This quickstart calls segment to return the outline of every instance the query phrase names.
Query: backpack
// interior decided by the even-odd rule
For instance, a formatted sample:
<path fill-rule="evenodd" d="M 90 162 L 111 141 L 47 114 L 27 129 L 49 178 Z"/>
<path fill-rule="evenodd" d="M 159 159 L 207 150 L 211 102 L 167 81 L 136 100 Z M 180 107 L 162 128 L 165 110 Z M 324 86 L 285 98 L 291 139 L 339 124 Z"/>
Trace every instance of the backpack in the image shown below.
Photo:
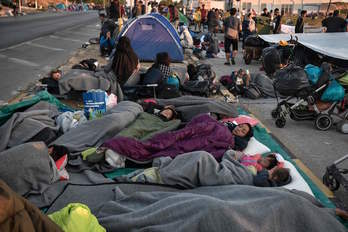
<path fill-rule="evenodd" d="M 174 85 L 165 83 L 164 83 L 159 87 L 158 94 L 158 98 L 163 99 L 167 99 L 179 97 L 181 96 L 179 89 Z"/>
<path fill-rule="evenodd" d="M 187 81 L 182 85 L 182 89 L 192 94 L 192 95 L 196 95 L 201 96 L 208 97 L 210 93 L 210 85 L 209 81 L 206 80 L 202 81 L 196 80 L 192 80 L 194 81 Z"/>
<path fill-rule="evenodd" d="M 244 96 L 251 99 L 257 99 L 261 97 L 262 95 L 261 91 L 259 89 L 256 85 L 250 84 L 248 88 L 245 88 Z"/>
<path fill-rule="evenodd" d="M 72 69 L 79 69 L 84 70 L 93 71 L 95 72 L 97 68 L 98 64 L 98 61 L 96 59 L 90 58 L 91 59 L 87 59 L 83 60 L 78 64 L 72 66 Z"/>

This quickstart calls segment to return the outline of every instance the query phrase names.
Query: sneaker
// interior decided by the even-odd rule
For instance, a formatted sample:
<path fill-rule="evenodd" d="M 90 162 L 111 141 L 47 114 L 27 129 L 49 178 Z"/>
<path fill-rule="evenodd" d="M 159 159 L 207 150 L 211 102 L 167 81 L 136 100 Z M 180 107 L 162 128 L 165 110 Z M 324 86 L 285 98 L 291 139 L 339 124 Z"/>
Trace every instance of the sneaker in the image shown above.
<path fill-rule="evenodd" d="M 232 58 L 231 61 L 232 65 L 235 65 L 236 64 L 234 58 Z"/>
<path fill-rule="evenodd" d="M 228 65 L 229 67 L 230 63 L 231 62 L 225 62 L 224 65 Z"/>

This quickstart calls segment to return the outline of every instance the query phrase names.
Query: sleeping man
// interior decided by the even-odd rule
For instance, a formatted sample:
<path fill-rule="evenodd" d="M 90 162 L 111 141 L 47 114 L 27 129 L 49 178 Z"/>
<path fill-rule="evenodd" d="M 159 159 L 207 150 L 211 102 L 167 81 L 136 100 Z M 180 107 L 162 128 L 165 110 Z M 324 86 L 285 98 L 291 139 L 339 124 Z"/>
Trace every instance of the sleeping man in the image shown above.
<path fill-rule="evenodd" d="M 261 168 L 255 175 L 250 170 L 244 161 L 237 161 L 236 156 L 239 152 L 232 150 L 228 150 L 224 155 L 220 163 L 210 154 L 204 151 L 197 151 L 180 155 L 173 159 L 169 157 L 162 157 L 154 160 L 152 168 L 136 171 L 126 176 L 116 178 L 117 181 L 128 181 L 148 183 L 152 183 L 172 185 L 187 189 L 202 186 L 225 185 L 237 184 L 242 185 L 253 185 L 263 187 L 273 187 L 282 186 L 289 183 L 291 180 L 288 169 L 279 167 L 270 159 L 271 155 L 264 158 L 260 158 L 258 162 Z"/>

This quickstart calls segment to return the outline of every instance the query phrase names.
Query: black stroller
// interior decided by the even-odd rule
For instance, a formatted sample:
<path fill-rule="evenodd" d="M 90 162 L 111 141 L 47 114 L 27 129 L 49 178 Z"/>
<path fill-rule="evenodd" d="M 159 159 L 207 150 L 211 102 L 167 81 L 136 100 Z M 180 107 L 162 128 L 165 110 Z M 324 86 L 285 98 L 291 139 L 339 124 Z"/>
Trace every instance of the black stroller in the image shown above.
<path fill-rule="evenodd" d="M 348 169 L 340 168 L 337 165 L 348 159 L 348 154 L 337 160 L 331 165 L 326 168 L 326 172 L 323 177 L 323 182 L 331 191 L 335 191 L 339 189 L 340 185 L 343 185 L 344 189 L 348 192 L 348 181 L 344 176 L 344 174 L 348 174 Z"/>
<path fill-rule="evenodd" d="M 348 119 L 348 112 L 345 110 L 340 108 L 343 104 L 334 101 L 328 109 L 321 111 L 314 105 L 330 82 L 330 76 L 328 71 L 324 72 L 315 86 L 311 86 L 304 70 L 301 67 L 291 64 L 284 69 L 276 71 L 275 75 L 274 88 L 277 101 L 277 107 L 271 112 L 271 116 L 275 119 L 275 123 L 278 128 L 282 128 L 285 127 L 287 115 L 292 119 L 296 121 L 309 120 L 315 120 L 315 127 L 320 130 L 327 130 L 332 126 L 333 122 L 332 116 L 334 115 L 339 118 L 344 119 Z M 307 106 L 312 105 L 314 106 L 314 110 L 308 110 Z M 286 98 L 280 101 L 279 94 Z M 344 75 L 339 75 L 334 79 L 338 79 Z M 293 102 L 295 98 L 297 101 Z"/>

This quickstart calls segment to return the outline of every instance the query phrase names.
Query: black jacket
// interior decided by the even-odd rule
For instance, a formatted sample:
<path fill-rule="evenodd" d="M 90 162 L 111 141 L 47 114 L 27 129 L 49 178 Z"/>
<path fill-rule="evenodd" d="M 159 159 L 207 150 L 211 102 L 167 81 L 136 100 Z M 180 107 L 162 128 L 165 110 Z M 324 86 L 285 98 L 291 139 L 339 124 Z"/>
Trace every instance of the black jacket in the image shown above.
<path fill-rule="evenodd" d="M 296 22 L 295 31 L 295 33 L 303 33 L 304 24 L 304 20 L 302 16 L 299 16 Z"/>

